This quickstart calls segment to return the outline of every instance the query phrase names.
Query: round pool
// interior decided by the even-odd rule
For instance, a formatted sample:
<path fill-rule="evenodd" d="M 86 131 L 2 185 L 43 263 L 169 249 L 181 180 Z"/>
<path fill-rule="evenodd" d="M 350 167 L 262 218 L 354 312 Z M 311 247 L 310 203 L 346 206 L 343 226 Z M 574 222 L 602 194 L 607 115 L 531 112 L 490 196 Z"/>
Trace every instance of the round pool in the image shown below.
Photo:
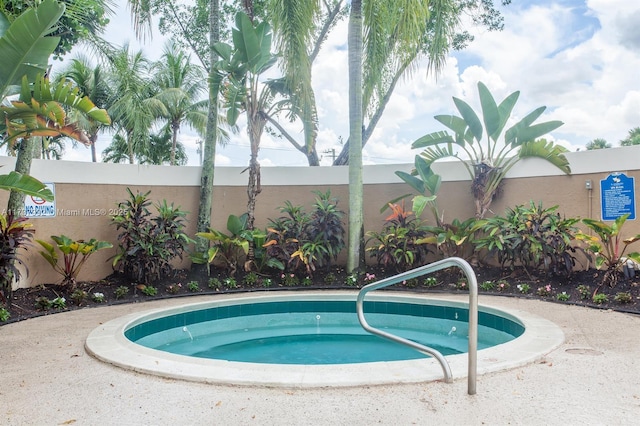
<path fill-rule="evenodd" d="M 442 379 L 442 369 L 436 361 L 412 349 L 369 334 L 360 327 L 355 312 L 355 294 L 340 292 L 287 293 L 216 297 L 211 300 L 124 316 L 96 328 L 87 339 L 86 346 L 89 353 L 102 360 L 132 370 L 188 380 L 218 383 L 297 387 L 320 386 L 341 386 L 424 381 Z M 466 376 L 468 304 L 460 301 L 385 292 L 367 295 L 364 312 L 371 325 L 439 350 L 445 355 L 456 379 Z M 535 360 L 563 341 L 562 332 L 548 321 L 521 313 L 516 314 L 481 305 L 478 317 L 478 373 L 516 366 Z"/>

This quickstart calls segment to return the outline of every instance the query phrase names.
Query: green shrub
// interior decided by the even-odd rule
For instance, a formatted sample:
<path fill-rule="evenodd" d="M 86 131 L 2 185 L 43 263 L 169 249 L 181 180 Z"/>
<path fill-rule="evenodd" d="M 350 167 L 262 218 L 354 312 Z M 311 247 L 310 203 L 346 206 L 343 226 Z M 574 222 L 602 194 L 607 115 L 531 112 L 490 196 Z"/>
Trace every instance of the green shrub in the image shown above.
<path fill-rule="evenodd" d="M 125 286 L 118 286 L 115 291 L 115 295 L 116 299 L 120 299 L 122 298 L 129 293 L 130 290 L 129 287 Z"/>
<path fill-rule="evenodd" d="M 587 285 L 580 285 L 576 288 L 582 300 L 588 300 L 591 296 L 591 287 Z"/>
<path fill-rule="evenodd" d="M 222 288 L 222 283 L 219 278 L 215 277 L 211 277 L 208 282 L 208 287 L 212 289 L 218 290 Z"/>
<path fill-rule="evenodd" d="M 273 284 L 273 282 L 271 278 L 263 278 L 262 281 L 262 285 L 267 288 L 272 286 Z"/>
<path fill-rule="evenodd" d="M 525 283 L 522 283 L 517 285 L 517 288 L 520 293 L 525 294 L 529 293 L 531 291 L 531 287 L 529 284 Z"/>
<path fill-rule="evenodd" d="M 475 226 L 485 235 L 476 239 L 476 250 L 486 249 L 488 256 L 497 260 L 502 267 L 508 266 L 513 269 L 517 266 L 522 266 L 526 271 L 543 270 L 556 275 L 570 276 L 576 263 L 575 254 L 578 249 L 571 245 L 578 231 L 576 224 L 580 220 L 576 218 L 563 218 L 556 212 L 558 205 L 544 209 L 541 202 L 536 206 L 532 200 L 528 207 L 520 205 L 506 211 L 505 216 L 497 216 L 479 221 Z"/>
<path fill-rule="evenodd" d="M 6 308 L 2 307 L 0 309 L 0 322 L 5 322 L 9 320 L 10 316 L 11 316 L 9 311 Z"/>
<path fill-rule="evenodd" d="M 597 304 L 601 304 L 608 303 L 609 301 L 609 299 L 607 295 L 602 293 L 598 293 L 594 295 L 593 294 L 592 301 Z"/>
<path fill-rule="evenodd" d="M 52 306 L 52 302 L 46 297 L 42 296 L 35 299 L 35 306 L 37 310 L 40 310 L 45 311 L 51 308 Z"/>
<path fill-rule="evenodd" d="M 563 291 L 563 292 L 557 294 L 556 296 L 557 300 L 562 301 L 567 301 L 570 299 L 570 295 Z"/>
<path fill-rule="evenodd" d="M 143 285 L 141 288 L 141 292 L 146 295 L 152 297 L 152 296 L 156 296 L 158 291 L 157 290 L 156 288 L 150 285 Z"/>
<path fill-rule="evenodd" d="M 257 273 L 252 271 L 252 272 L 247 273 L 243 278 L 243 284 L 247 286 L 251 287 L 256 285 L 259 279 L 259 277 Z"/>
<path fill-rule="evenodd" d="M 71 293 L 70 297 L 74 304 L 79 306 L 80 305 L 87 300 L 89 294 L 85 291 L 80 289 L 76 289 Z"/>
<path fill-rule="evenodd" d="M 614 297 L 614 301 L 617 303 L 624 304 L 631 303 L 633 302 L 633 298 L 630 292 L 618 292 Z"/>
<path fill-rule="evenodd" d="M 112 221 L 120 232 L 118 236 L 118 250 L 113 259 L 113 266 L 135 282 L 148 283 L 170 274 L 173 270 L 170 262 L 177 258 L 182 259 L 183 253 L 191 241 L 183 231 L 186 213 L 164 201 L 160 204 L 155 205 L 158 215 L 153 217 L 148 208 L 151 202 L 148 198 L 150 191 L 143 194 L 139 193 L 135 195 L 127 188 L 129 199 L 118 204 L 118 209 L 121 213 L 113 216 Z"/>
<path fill-rule="evenodd" d="M 188 290 L 191 292 L 198 292 L 200 291 L 200 287 L 198 282 L 194 280 L 192 281 L 190 281 L 187 285 Z"/>
<path fill-rule="evenodd" d="M 436 237 L 429 236 L 426 229 L 411 211 L 405 210 L 404 205 L 389 203 L 392 213 L 385 220 L 382 232 L 375 232 L 371 231 L 366 233 L 367 239 L 366 245 L 368 246 L 366 250 L 371 256 L 376 258 L 378 264 L 386 268 L 390 268 L 400 272 L 406 271 L 423 263 L 429 251 L 428 245 L 436 243 Z"/>
<path fill-rule="evenodd" d="M 510 285 L 508 281 L 504 280 L 499 280 L 496 284 L 496 289 L 500 292 L 502 292 L 506 291 L 510 289 Z"/>
<path fill-rule="evenodd" d="M 428 277 L 424 279 L 423 284 L 427 287 L 429 288 L 438 286 L 438 282 L 436 278 L 434 277 Z"/>
<path fill-rule="evenodd" d="M 300 273 L 305 272 L 310 276 L 319 268 L 328 266 L 334 261 L 345 246 L 344 237 L 345 233 L 343 221 L 344 212 L 337 208 L 338 202 L 336 198 L 332 198 L 329 190 L 325 193 L 314 191 L 317 196 L 311 213 L 306 213 L 302 206 L 295 206 L 288 200 L 279 210 L 284 214 L 275 220 L 270 219 L 265 246 L 268 256 L 279 261 L 286 266 L 286 272 Z"/>
<path fill-rule="evenodd" d="M 336 276 L 333 272 L 328 272 L 324 277 L 324 281 L 325 283 L 330 285 L 335 283 L 337 281 L 337 277 Z"/>
<path fill-rule="evenodd" d="M 490 291 L 495 289 L 495 283 L 492 281 L 484 281 L 479 285 L 480 289 L 486 291 Z"/>
<path fill-rule="evenodd" d="M 236 289 L 237 287 L 237 282 L 235 278 L 231 277 L 228 277 L 224 279 L 224 286 L 230 289 Z"/>
<path fill-rule="evenodd" d="M 57 297 L 52 300 L 51 301 L 51 306 L 52 308 L 61 309 L 66 309 L 66 299 L 63 297 Z"/>
<path fill-rule="evenodd" d="M 15 265 L 24 263 L 18 258 L 19 250 L 25 249 L 30 242 L 35 231 L 31 228 L 31 224 L 27 222 L 27 218 L 17 218 L 11 213 L 7 214 L 0 214 L 0 302 L 11 300 L 13 279 L 20 279 L 20 272 Z"/>
<path fill-rule="evenodd" d="M 299 278 L 293 273 L 285 273 L 281 275 L 282 282 L 284 286 L 290 287 L 294 287 L 299 285 Z"/>
<path fill-rule="evenodd" d="M 543 297 L 547 297 L 551 295 L 552 293 L 552 286 L 549 284 L 547 284 L 547 285 L 539 287 L 538 288 L 536 292 L 537 295 Z"/>
<path fill-rule="evenodd" d="M 104 293 L 99 292 L 95 292 L 91 295 L 91 299 L 96 303 L 104 303 L 106 300 Z"/>

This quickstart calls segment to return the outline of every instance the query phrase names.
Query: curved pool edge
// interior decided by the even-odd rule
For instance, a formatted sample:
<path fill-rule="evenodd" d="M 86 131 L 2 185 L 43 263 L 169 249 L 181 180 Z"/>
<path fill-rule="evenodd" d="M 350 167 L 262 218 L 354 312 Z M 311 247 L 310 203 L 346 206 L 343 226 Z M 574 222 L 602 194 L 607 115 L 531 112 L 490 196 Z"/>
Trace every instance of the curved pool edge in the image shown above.
<path fill-rule="evenodd" d="M 341 292 L 324 291 L 320 292 L 252 293 L 185 304 L 171 308 L 154 309 L 126 315 L 104 323 L 91 332 L 85 342 L 85 350 L 95 358 L 112 365 L 138 372 L 176 379 L 215 384 L 294 388 L 333 387 L 427 382 L 443 380 L 442 367 L 433 359 L 355 364 L 323 365 L 271 365 L 246 363 L 188 357 L 147 348 L 129 341 L 124 335 L 124 330 L 140 322 L 166 315 L 212 305 L 223 306 L 251 300 L 272 301 L 289 300 L 293 297 L 320 300 L 327 298 L 334 300 L 355 300 L 357 292 Z M 478 352 L 478 375 L 515 368 L 537 361 L 556 348 L 564 342 L 564 335 L 559 327 L 550 321 L 525 311 L 492 307 L 483 303 L 479 306 L 481 311 L 495 312 L 520 322 L 525 326 L 525 333 L 512 341 Z M 385 292 L 369 294 L 367 300 L 444 303 L 466 307 L 467 303 L 445 296 Z M 468 377 L 468 354 L 446 356 L 455 380 Z"/>

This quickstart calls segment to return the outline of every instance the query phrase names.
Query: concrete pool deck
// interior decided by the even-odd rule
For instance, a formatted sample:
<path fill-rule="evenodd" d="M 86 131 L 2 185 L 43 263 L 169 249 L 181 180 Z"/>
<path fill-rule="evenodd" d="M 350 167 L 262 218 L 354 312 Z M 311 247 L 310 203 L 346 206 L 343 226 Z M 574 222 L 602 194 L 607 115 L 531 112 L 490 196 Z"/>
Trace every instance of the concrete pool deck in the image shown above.
<path fill-rule="evenodd" d="M 220 297 L 206 296 L 82 310 L 42 317 L 0 327 L 0 360 L 2 367 L 0 393 L 0 423 L 4 425 L 78 424 L 83 425 L 284 424 L 355 425 L 374 424 L 546 424 L 636 424 L 640 413 L 640 316 L 530 300 L 480 295 L 479 302 L 493 307 L 533 313 L 558 325 L 566 337 L 564 343 L 534 363 L 478 376 L 477 395 L 467 396 L 467 379 L 456 377 L 453 384 L 438 382 L 340 388 L 294 389 L 228 386 L 188 382 L 132 372 L 99 361 L 85 353 L 84 342 L 90 332 L 101 324 L 123 315 Z M 445 296 L 455 300 L 465 301 L 466 297 Z"/>

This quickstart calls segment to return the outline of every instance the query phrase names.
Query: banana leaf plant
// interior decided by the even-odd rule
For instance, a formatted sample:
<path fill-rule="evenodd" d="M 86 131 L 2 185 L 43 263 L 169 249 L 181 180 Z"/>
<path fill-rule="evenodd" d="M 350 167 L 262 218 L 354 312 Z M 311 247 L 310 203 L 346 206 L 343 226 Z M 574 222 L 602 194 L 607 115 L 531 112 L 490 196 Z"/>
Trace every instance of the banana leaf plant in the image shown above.
<path fill-rule="evenodd" d="M 29 81 L 34 81 L 36 76 L 43 73 L 47 70 L 49 57 L 55 49 L 59 42 L 59 37 L 48 36 L 55 30 L 55 26 L 65 9 L 65 4 L 54 0 L 44 0 L 36 7 L 27 9 L 11 23 L 6 15 L 0 11 L 0 51 L 2 58 L 0 62 L 0 97 L 4 100 L 6 96 L 18 93 L 20 82 L 25 75 Z"/>
<path fill-rule="evenodd" d="M 519 91 L 513 92 L 498 104 L 486 86 L 479 81 L 478 88 L 482 113 L 480 117 L 469 104 L 459 98 L 453 97 L 453 101 L 460 115 L 440 115 L 433 117 L 454 133 L 439 131 L 425 135 L 413 142 L 412 148 L 427 148 L 419 154 L 430 165 L 443 158 L 452 157 L 462 161 L 472 181 L 472 190 L 477 218 L 483 218 L 494 200 L 507 173 L 517 162 L 524 158 L 536 157 L 546 160 L 567 174 L 571 173 L 570 166 L 564 154 L 567 150 L 562 147 L 538 138 L 560 127 L 564 123 L 556 120 L 534 124 L 547 108 L 542 106 L 534 110 L 504 132 L 519 96 Z"/>
<path fill-rule="evenodd" d="M 27 195 L 42 198 L 43 200 L 51 202 L 54 197 L 52 192 L 38 180 L 28 175 L 24 175 L 15 171 L 11 171 L 8 175 L 0 175 L 0 189 L 17 191 Z"/>
<path fill-rule="evenodd" d="M 25 75 L 22 80 L 20 95 L 17 100 L 11 100 L 9 105 L 0 106 L 0 110 L 4 112 L 7 136 L 6 141 L 10 144 L 18 138 L 27 138 L 37 136 L 50 137 L 64 135 L 88 146 L 91 142 L 87 134 L 75 124 L 68 121 L 65 109 L 73 109 L 100 123 L 107 125 L 111 122 L 106 110 L 97 108 L 89 98 L 81 95 L 78 89 L 73 87 L 71 83 L 63 82 L 54 85 L 44 76 L 38 75 L 32 85 Z"/>

